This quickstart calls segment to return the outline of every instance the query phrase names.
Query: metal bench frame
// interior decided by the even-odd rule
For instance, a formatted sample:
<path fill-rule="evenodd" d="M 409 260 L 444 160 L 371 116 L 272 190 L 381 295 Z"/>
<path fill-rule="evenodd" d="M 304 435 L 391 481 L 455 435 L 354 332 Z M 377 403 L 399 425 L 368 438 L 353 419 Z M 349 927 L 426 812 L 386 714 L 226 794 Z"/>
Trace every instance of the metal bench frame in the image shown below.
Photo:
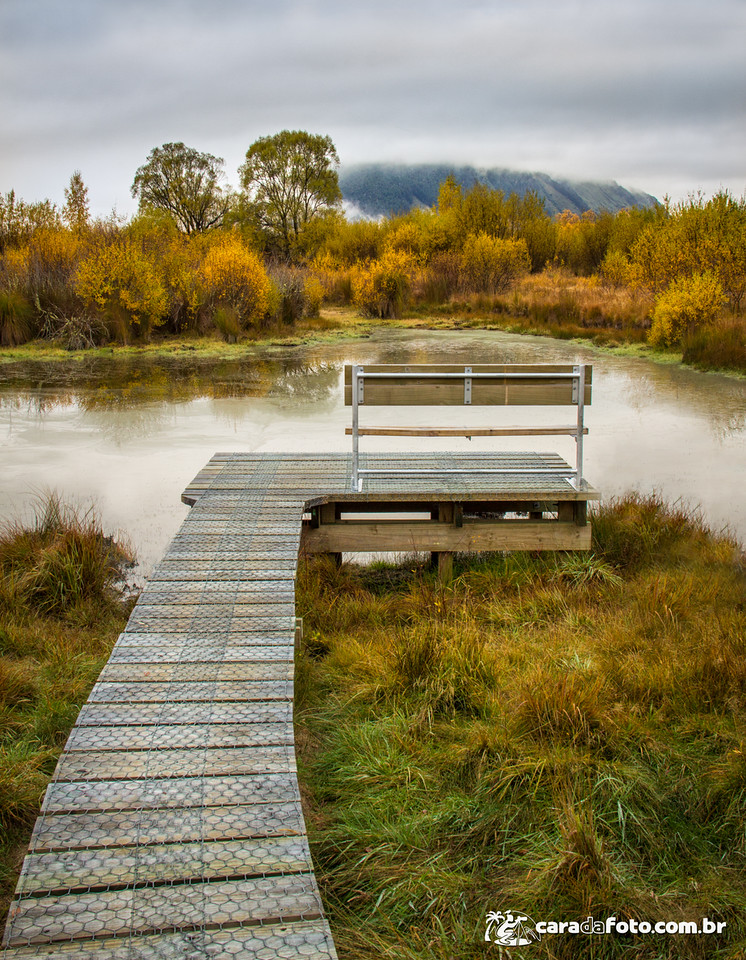
<path fill-rule="evenodd" d="M 555 365 L 548 371 L 541 371 L 541 365 L 521 365 L 532 367 L 530 371 L 511 372 L 507 364 L 492 372 L 474 372 L 471 366 L 447 372 L 432 372 L 432 365 L 421 365 L 419 369 L 409 372 L 377 370 L 367 370 L 363 365 L 353 364 L 351 368 L 351 389 L 352 427 L 346 431 L 352 435 L 352 463 L 351 492 L 361 492 L 364 476 L 431 476 L 467 474 L 513 475 L 524 474 L 566 479 L 579 491 L 583 482 L 583 437 L 588 432 L 584 424 L 584 410 L 586 403 L 586 364 L 574 364 L 571 372 L 558 372 Z M 557 427 L 465 428 L 441 430 L 424 428 L 360 428 L 359 407 L 365 405 L 365 380 L 410 379 L 462 380 L 464 385 L 463 405 L 472 406 L 473 381 L 480 379 L 533 381 L 567 379 L 572 380 L 572 400 L 565 404 L 557 400 L 551 405 L 574 405 L 577 409 L 576 425 Z M 361 435 L 454 436 L 521 436 L 562 435 L 573 436 L 576 443 L 576 469 L 540 468 L 533 469 L 502 467 L 489 468 L 404 470 L 365 468 L 360 467 L 359 439 Z M 531 405 L 544 405 L 539 402 Z"/>

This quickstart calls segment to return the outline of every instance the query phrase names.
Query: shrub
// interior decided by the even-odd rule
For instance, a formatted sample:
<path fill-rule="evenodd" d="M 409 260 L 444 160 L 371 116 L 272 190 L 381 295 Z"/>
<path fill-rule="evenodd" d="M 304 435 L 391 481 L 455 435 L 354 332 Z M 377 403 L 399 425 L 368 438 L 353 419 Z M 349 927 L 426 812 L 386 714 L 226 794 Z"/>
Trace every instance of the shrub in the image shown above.
<path fill-rule="evenodd" d="M 719 314 L 726 300 L 721 284 L 713 273 L 696 273 L 689 277 L 681 277 L 674 280 L 665 292 L 661 293 L 656 299 L 649 339 L 652 344 L 671 346 L 679 343 L 685 333 L 695 330 L 712 322 Z"/>
<path fill-rule="evenodd" d="M 327 252 L 314 258 L 311 264 L 312 277 L 320 283 L 323 293 L 323 298 L 328 302 L 339 304 L 350 304 L 353 298 L 352 283 L 353 268 L 345 266 Z"/>
<path fill-rule="evenodd" d="M 180 235 L 169 238 L 160 257 L 163 279 L 168 294 L 170 319 L 175 331 L 196 326 L 203 311 L 205 303 L 205 292 L 200 273 L 200 266 L 204 256 L 205 238 L 203 234 L 193 234 L 188 236 Z"/>
<path fill-rule="evenodd" d="M 213 321 L 217 329 L 225 341 L 229 343 L 236 343 L 241 333 L 241 325 L 240 318 L 235 309 L 230 306 L 220 306 L 215 309 L 213 316 Z"/>
<path fill-rule="evenodd" d="M 600 268 L 600 275 L 604 282 L 610 286 L 616 288 L 628 285 L 633 281 L 633 270 L 627 257 L 621 251 L 616 250 L 608 252 L 603 261 Z"/>
<path fill-rule="evenodd" d="M 305 273 L 298 269 L 283 265 L 273 267 L 270 272 L 270 278 L 272 286 L 271 301 L 269 311 L 277 322 L 290 325 L 310 314 L 309 305 L 306 291 L 307 281 Z"/>
<path fill-rule="evenodd" d="M 682 337 L 682 362 L 699 368 L 712 370 L 729 369 L 746 373 L 746 321 L 740 318 L 727 318 L 710 325 L 686 332 Z"/>
<path fill-rule="evenodd" d="M 31 306 L 20 292 L 12 290 L 2 290 L 0 294 L 0 346 L 14 346 L 24 343 L 32 337 Z"/>
<path fill-rule="evenodd" d="M 374 260 L 368 266 L 359 265 L 353 274 L 352 283 L 353 302 L 358 306 L 364 315 L 383 319 L 400 317 L 410 291 L 414 266 L 413 258 L 404 251 L 389 249 L 378 260 Z"/>
<path fill-rule="evenodd" d="M 239 315 L 243 327 L 254 324 L 266 317 L 270 303 L 270 282 L 260 257 L 253 251 L 247 248 L 240 238 L 228 234 L 218 237 L 208 250 L 201 267 L 201 277 L 204 287 L 206 303 L 214 309 L 218 307 L 230 307 Z"/>
<path fill-rule="evenodd" d="M 0 259 L 0 283 L 5 290 L 23 290 L 27 289 L 28 273 L 28 246 L 7 248 Z"/>
<path fill-rule="evenodd" d="M 45 228 L 35 232 L 31 238 L 28 248 L 28 260 L 29 280 L 37 293 L 69 285 L 74 276 L 84 248 L 80 238 L 69 230 Z"/>
<path fill-rule="evenodd" d="M 0 532 L 0 572 L 3 584 L 2 598 L 6 604 L 12 599 L 35 613 L 60 615 L 85 602 L 106 606 L 118 595 L 116 588 L 133 559 L 127 547 L 120 546 L 103 533 L 98 517 L 93 510 L 77 511 L 52 494 L 40 504 L 33 526 L 23 527 L 17 524 L 7 524 Z"/>
<path fill-rule="evenodd" d="M 304 293 L 306 304 L 306 315 L 309 317 L 318 317 L 325 293 L 323 285 L 319 279 L 309 275 L 304 282 Z"/>
<path fill-rule="evenodd" d="M 137 324 L 141 331 L 146 331 L 152 325 L 158 326 L 165 322 L 168 303 L 167 294 L 161 279 L 153 265 L 133 242 L 124 239 L 99 247 L 80 264 L 75 281 L 75 290 L 90 308 L 99 310 L 109 317 L 115 318 L 122 312 L 130 323 Z"/>
<path fill-rule="evenodd" d="M 59 310 L 63 312 L 73 311 L 81 306 L 74 288 L 74 280 L 81 260 L 85 254 L 85 248 L 80 237 L 68 230 L 59 227 L 38 229 L 31 237 L 25 252 L 25 264 L 24 289 L 29 299 L 42 313 L 48 309 Z"/>
<path fill-rule="evenodd" d="M 515 281 L 529 272 L 531 264 L 525 240 L 502 239 L 482 233 L 469 235 L 465 240 L 460 263 L 461 283 L 466 291 L 480 293 L 495 293 L 508 288 Z"/>
<path fill-rule="evenodd" d="M 428 265 L 421 270 L 417 279 L 417 298 L 429 304 L 437 304 L 446 303 L 457 290 L 459 279 L 460 256 L 454 251 L 439 251 L 434 254 Z"/>

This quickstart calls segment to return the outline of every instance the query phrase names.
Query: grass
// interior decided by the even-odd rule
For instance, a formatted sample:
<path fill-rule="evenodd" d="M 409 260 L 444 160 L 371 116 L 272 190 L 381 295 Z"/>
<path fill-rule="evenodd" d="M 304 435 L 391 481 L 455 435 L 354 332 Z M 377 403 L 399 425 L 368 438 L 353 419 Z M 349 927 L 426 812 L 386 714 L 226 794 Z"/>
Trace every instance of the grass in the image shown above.
<path fill-rule="evenodd" d="M 471 328 L 489 325 L 510 331 L 552 336 L 561 339 L 585 339 L 600 345 L 641 344 L 646 342 L 651 304 L 644 294 L 627 287 L 615 287 L 602 283 L 598 277 L 582 277 L 560 268 L 549 268 L 542 272 L 524 277 L 507 292 L 493 295 L 477 294 L 455 297 L 433 311 L 439 316 L 445 313 L 453 316 L 461 327 Z"/>
<path fill-rule="evenodd" d="M 731 537 L 711 533 L 696 514 L 653 497 L 627 496 L 596 511 L 591 555 L 519 554 L 460 558 L 453 583 L 445 587 L 418 561 L 388 568 L 335 567 L 320 560 L 307 563 L 299 577 L 298 608 L 307 634 L 296 680 L 296 716 L 301 776 L 316 870 L 341 958 L 483 958 L 490 948 L 483 940 L 487 911 L 512 908 L 537 919 L 634 918 L 641 920 L 718 919 L 728 924 L 723 936 L 547 936 L 524 955 L 549 958 L 668 958 L 741 957 L 746 946 L 746 835 L 746 602 L 744 555 Z"/>
<path fill-rule="evenodd" d="M 401 320 L 371 320 L 360 316 L 352 306 L 326 305 L 318 318 L 306 318 L 293 324 L 258 329 L 238 338 L 236 331 L 206 336 L 184 333 L 177 335 L 155 335 L 150 342 L 72 350 L 40 340 L 13 346 L 0 346 L 0 363 L 27 360 L 51 361 L 116 356 L 177 356 L 189 353 L 202 358 L 229 359 L 242 356 L 261 346 L 287 347 L 369 336 L 374 325 L 393 328 L 464 329 L 492 329 L 585 342 L 604 348 L 665 363 L 683 363 L 701 370 L 746 375 L 746 327 L 741 318 L 725 317 L 712 326 L 686 336 L 681 348 L 653 347 L 647 343 L 650 303 L 643 294 L 627 288 L 616 288 L 603 284 L 595 277 L 577 277 L 565 270 L 554 269 L 524 278 L 512 291 L 495 296 L 477 295 L 437 304 L 414 302 Z"/>
<path fill-rule="evenodd" d="M 359 316 L 353 308 L 324 307 L 319 316 L 298 321 L 290 327 L 286 325 L 258 329 L 241 338 L 240 342 L 228 343 L 218 331 L 213 336 L 184 333 L 177 335 L 154 335 L 151 340 L 126 345 L 114 344 L 82 350 L 69 350 L 44 340 L 38 340 L 15 346 L 0 346 L 0 363 L 26 360 L 67 361 L 74 359 L 119 356 L 165 356 L 182 355 L 186 352 L 205 358 L 228 359 L 243 355 L 261 346 L 295 346 L 368 335 L 370 330 L 370 321 Z"/>
<path fill-rule="evenodd" d="M 729 318 L 704 327 L 684 336 L 682 361 L 703 370 L 728 370 L 735 369 L 746 374 L 746 323 L 730 316 Z"/>
<path fill-rule="evenodd" d="M 476 329 L 500 329 L 510 332 L 549 336 L 554 338 L 587 341 L 597 346 L 638 353 L 662 362 L 680 362 L 704 370 L 746 374 L 746 325 L 742 318 L 726 313 L 716 322 L 684 337 L 683 343 L 675 348 L 655 347 L 647 344 L 653 300 L 645 291 L 604 283 L 597 276 L 583 277 L 561 268 L 548 268 L 540 273 L 525 277 L 508 292 L 496 295 L 473 294 L 437 304 L 420 303 L 413 307 L 413 314 L 422 318 L 429 316 L 436 326 Z"/>
<path fill-rule="evenodd" d="M 538 920 L 624 919 L 725 921 L 722 936 L 547 936 L 524 953 L 530 957 L 663 960 L 744 957 L 746 895 L 746 559 L 733 538 L 712 533 L 695 513 L 656 498 L 632 495 L 603 505 L 594 515 L 593 551 L 588 554 L 498 554 L 457 558 L 453 583 L 443 584 L 418 560 L 365 567 L 308 561 L 299 572 L 297 612 L 305 618 L 305 640 L 296 665 L 296 736 L 304 804 L 316 871 L 341 959 L 437 960 L 501 955 L 484 941 L 487 912 L 511 908 Z M 53 496 L 42 504 L 31 524 L 9 524 L 0 535 L 0 879 L 7 907 L 39 803 L 64 741 L 128 614 L 120 583 L 130 555 L 102 532 L 94 514 L 71 510 Z"/>
<path fill-rule="evenodd" d="M 132 561 L 131 550 L 104 535 L 94 511 L 74 510 L 52 495 L 40 502 L 32 523 L 10 522 L 0 531 L 0 922 L 6 913 L 44 791 L 71 728 L 127 619 L 128 605 L 121 588 L 124 571 Z"/>

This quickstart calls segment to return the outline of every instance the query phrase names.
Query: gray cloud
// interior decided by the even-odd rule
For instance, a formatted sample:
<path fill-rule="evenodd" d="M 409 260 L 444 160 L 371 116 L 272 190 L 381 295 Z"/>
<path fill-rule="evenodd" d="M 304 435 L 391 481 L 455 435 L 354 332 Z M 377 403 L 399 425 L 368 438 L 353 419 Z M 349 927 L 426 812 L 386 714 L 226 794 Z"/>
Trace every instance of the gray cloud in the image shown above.
<path fill-rule="evenodd" d="M 101 213 L 115 203 L 130 210 L 129 184 L 152 147 L 174 139 L 225 157 L 228 178 L 236 183 L 236 169 L 253 139 L 289 127 L 331 134 L 344 162 L 382 159 L 459 162 L 540 170 L 569 177 L 611 179 L 658 194 L 727 187 L 740 194 L 746 187 L 746 71 L 742 50 L 746 26 L 746 4 L 739 0 L 630 0 L 624 5 L 608 0 L 461 2 L 415 0 L 403 6 L 390 0 L 344 4 L 336 0 L 280 0 L 274 3 L 214 0 L 210 5 L 190 0 L 66 0 L 6 0 L 0 11 L 0 70 L 3 150 L 0 160 L 0 192 L 14 187 L 26 199 L 48 196 L 58 201 L 73 169 L 80 168 Z"/>

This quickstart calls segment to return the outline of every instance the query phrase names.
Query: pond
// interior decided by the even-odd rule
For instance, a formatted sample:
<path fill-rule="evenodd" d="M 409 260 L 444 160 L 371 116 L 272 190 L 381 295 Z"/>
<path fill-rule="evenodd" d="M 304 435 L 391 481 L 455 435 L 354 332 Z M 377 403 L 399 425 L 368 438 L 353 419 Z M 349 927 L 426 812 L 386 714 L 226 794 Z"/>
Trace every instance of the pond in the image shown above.
<path fill-rule="evenodd" d="M 586 412 L 585 477 L 607 497 L 630 490 L 651 491 L 700 509 L 713 528 L 728 527 L 746 541 L 746 382 L 596 350 L 576 344 L 491 331 L 416 331 L 379 329 L 369 339 L 293 347 L 262 347 L 232 361 L 205 359 L 187 348 L 171 358 L 87 358 L 65 362 L 0 363 L 0 519 L 26 515 L 33 498 L 50 489 L 83 506 L 94 503 L 107 530 L 125 532 L 138 551 L 138 578 L 148 574 L 189 511 L 179 500 L 183 489 L 216 451 L 348 451 L 350 412 L 343 404 L 342 367 L 351 362 L 582 362 L 593 363 L 593 402 Z M 487 447 L 557 450 L 574 463 L 574 442 L 566 437 L 485 441 L 365 438 L 365 450 L 457 449 Z M 527 413 L 540 418 L 548 411 L 520 411 L 519 415 L 483 408 L 448 409 L 448 424 L 527 423 Z M 414 424 L 434 424 L 433 410 L 410 408 L 405 419 Z M 558 421 L 554 411 L 546 422 Z"/>

